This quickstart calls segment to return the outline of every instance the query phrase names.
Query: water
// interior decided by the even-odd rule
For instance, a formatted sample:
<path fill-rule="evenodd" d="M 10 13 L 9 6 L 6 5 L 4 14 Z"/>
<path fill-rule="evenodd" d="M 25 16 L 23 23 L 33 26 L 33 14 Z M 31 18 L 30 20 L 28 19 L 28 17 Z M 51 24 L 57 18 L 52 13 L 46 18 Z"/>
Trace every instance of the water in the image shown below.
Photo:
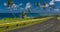
<path fill-rule="evenodd" d="M 0 13 L 0 19 L 3 18 L 13 18 L 14 16 L 13 17 L 12 13 Z M 26 13 L 26 16 L 29 17 L 34 17 L 45 16 L 43 14 L 35 13 Z M 14 13 L 16 17 L 21 17 L 21 13 Z"/>

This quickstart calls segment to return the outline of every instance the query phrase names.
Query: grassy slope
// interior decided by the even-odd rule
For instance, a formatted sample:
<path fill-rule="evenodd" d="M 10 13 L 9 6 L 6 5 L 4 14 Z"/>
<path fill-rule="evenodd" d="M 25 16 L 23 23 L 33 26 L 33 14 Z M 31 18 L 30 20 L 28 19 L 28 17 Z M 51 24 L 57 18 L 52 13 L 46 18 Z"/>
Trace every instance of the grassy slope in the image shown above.
<path fill-rule="evenodd" d="M 60 22 L 60 17 L 58 17 L 57 18 Z"/>
<path fill-rule="evenodd" d="M 0 20 L 0 24 L 7 23 L 16 22 L 17 21 L 21 21 L 24 19 L 19 18 L 5 18 Z M 27 18 L 25 19 L 23 20 L 33 20 L 31 18 Z"/>
<path fill-rule="evenodd" d="M 0 28 L 0 32 L 6 31 L 6 30 L 12 30 L 17 28 L 27 27 L 27 26 L 30 26 L 34 24 L 40 23 L 44 21 L 47 20 L 52 17 L 41 18 L 41 19 L 25 19 L 22 23 L 22 19 L 20 20 L 20 18 L 13 19 L 13 18 L 6 18 L 6 19 L 2 19 L 2 20 L 0 20 L 0 21 L 2 21 L 2 22 L 0 22 L 1 23 L 0 26 L 3 26 L 4 28 Z M 9 28 L 5 28 L 6 26 L 9 26 Z M 15 25 L 18 24 L 18 26 Z M 10 21 L 8 22 L 8 21 Z M 2 24 L 2 23 L 4 23 Z M 17 22 L 16 22 L 17 21 Z M 7 23 L 8 23 L 8 24 Z"/>

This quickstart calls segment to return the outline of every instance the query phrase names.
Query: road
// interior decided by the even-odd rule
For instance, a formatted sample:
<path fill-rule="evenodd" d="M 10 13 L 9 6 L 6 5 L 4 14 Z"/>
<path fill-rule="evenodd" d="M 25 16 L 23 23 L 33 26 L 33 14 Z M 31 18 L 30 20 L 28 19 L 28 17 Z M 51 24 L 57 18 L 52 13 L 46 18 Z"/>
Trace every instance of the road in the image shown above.
<path fill-rule="evenodd" d="M 60 22 L 55 18 L 51 18 L 53 19 L 50 19 L 42 23 L 39 23 L 28 27 L 16 29 L 15 30 L 5 31 L 8 32 L 60 32 Z"/>

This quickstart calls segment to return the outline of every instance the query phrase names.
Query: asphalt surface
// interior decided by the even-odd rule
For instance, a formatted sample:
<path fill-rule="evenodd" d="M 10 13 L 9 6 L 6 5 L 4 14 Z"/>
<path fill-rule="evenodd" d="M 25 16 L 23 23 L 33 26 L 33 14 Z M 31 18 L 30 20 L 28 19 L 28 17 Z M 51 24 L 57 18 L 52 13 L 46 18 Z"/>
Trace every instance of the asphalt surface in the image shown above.
<path fill-rule="evenodd" d="M 39 23 L 28 27 L 16 29 L 15 30 L 5 31 L 8 32 L 60 32 L 60 22 L 55 18 L 51 18 L 53 19 L 50 19 L 42 23 Z"/>

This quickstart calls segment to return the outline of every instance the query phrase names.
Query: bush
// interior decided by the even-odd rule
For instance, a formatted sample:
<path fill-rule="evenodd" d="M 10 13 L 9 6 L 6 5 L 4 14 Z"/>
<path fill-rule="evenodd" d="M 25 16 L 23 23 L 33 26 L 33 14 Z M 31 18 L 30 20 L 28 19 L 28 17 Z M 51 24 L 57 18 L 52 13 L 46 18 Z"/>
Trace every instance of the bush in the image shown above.
<path fill-rule="evenodd" d="M 4 27 L 7 29 L 10 27 L 8 26 Z"/>
<path fill-rule="evenodd" d="M 19 26 L 19 24 L 16 24 L 16 26 Z"/>

